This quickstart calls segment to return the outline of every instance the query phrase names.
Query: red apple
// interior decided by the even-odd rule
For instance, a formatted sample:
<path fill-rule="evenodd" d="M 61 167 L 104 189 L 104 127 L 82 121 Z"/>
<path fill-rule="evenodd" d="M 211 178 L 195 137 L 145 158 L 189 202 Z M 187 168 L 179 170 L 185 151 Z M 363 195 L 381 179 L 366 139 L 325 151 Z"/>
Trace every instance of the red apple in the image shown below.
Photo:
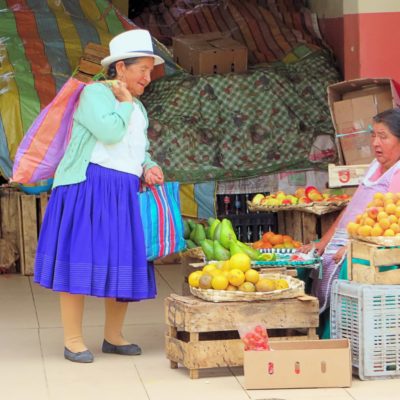
<path fill-rule="evenodd" d="M 309 192 L 314 191 L 312 190 L 319 192 L 317 188 L 313 186 L 307 186 L 305 190 L 305 196 L 309 197 L 308 196 Z"/>
<path fill-rule="evenodd" d="M 285 199 L 283 200 L 282 201 L 282 205 L 290 205 L 292 204 L 292 200 L 290 199 Z"/>
<path fill-rule="evenodd" d="M 308 204 L 312 202 L 308 197 L 301 197 L 299 200 L 299 204 Z"/>
<path fill-rule="evenodd" d="M 321 193 L 317 190 L 312 190 L 307 193 L 307 197 L 311 200 L 316 202 L 324 200 L 324 199 Z"/>

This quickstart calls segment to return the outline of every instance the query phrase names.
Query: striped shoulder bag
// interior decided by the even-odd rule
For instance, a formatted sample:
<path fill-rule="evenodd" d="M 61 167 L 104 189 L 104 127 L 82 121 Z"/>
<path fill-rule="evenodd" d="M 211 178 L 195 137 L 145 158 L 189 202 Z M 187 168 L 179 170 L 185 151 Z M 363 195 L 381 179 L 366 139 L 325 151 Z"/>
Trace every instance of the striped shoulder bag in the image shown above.
<path fill-rule="evenodd" d="M 150 261 L 183 250 L 186 246 L 183 234 L 183 222 L 180 210 L 179 182 L 167 182 L 161 185 L 145 186 L 143 191 L 139 193 L 139 201 L 145 239 L 147 259 Z"/>

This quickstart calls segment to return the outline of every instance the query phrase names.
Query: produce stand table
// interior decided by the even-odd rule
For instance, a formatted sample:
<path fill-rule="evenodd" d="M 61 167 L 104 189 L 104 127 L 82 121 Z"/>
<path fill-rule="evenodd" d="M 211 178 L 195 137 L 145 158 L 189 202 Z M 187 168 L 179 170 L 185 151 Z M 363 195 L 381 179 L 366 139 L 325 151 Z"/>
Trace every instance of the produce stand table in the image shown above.
<path fill-rule="evenodd" d="M 319 306 L 317 298 L 305 295 L 297 298 L 251 302 L 225 302 L 215 303 L 202 300 L 193 296 L 183 296 L 172 294 L 165 299 L 165 320 L 167 327 L 165 342 L 166 355 L 170 362 L 171 368 L 177 368 L 179 363 L 188 369 L 190 378 L 194 379 L 199 377 L 199 369 L 219 367 L 243 366 L 243 345 L 238 333 L 238 326 L 248 323 L 257 323 L 265 326 L 267 330 L 271 340 L 319 339 L 316 332 L 319 322 Z"/>

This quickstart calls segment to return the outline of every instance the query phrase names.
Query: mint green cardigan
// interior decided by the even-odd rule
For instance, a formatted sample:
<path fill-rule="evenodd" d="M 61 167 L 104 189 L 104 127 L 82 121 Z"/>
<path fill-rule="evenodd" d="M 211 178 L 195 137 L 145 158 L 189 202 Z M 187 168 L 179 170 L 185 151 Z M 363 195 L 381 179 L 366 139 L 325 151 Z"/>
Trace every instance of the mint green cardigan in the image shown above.
<path fill-rule="evenodd" d="M 82 182 L 86 180 L 86 171 L 92 155 L 96 142 L 100 141 L 106 144 L 114 144 L 120 141 L 126 133 L 129 123 L 131 114 L 133 110 L 133 104 L 129 102 L 121 102 L 116 110 L 116 99 L 110 88 L 102 83 L 94 83 L 85 87 L 80 96 L 79 104 L 75 113 L 70 142 L 62 159 L 57 168 L 54 179 L 53 189 L 58 186 L 68 185 Z M 148 152 L 149 146 L 149 142 L 147 136 L 148 123 L 147 114 L 143 105 L 138 99 L 134 99 L 140 106 L 145 116 L 147 122 L 145 130 L 146 144 L 146 148 L 145 159 L 143 164 L 144 170 L 157 165 L 151 158 Z"/>

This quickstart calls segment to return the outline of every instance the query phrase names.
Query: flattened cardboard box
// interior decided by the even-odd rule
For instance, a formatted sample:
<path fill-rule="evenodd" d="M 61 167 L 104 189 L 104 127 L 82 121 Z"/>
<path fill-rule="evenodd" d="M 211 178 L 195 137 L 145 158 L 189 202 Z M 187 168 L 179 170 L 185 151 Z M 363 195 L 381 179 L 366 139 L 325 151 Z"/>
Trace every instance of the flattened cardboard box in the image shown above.
<path fill-rule="evenodd" d="M 212 33 L 187 35 L 173 38 L 173 52 L 174 60 L 183 68 L 194 75 L 201 74 L 220 74 L 232 72 L 245 72 L 247 69 L 247 47 L 230 37 L 226 36 L 219 32 Z"/>
<path fill-rule="evenodd" d="M 358 186 L 362 181 L 367 171 L 369 164 L 356 165 L 339 165 L 329 164 L 328 167 L 329 187 L 332 188 L 351 186 Z"/>
<path fill-rule="evenodd" d="M 339 339 L 335 340 L 315 340 L 270 342 L 271 351 L 244 351 L 244 380 L 246 389 L 326 388 L 331 387 L 350 387 L 352 380 L 352 369 L 350 345 L 348 339 Z"/>
<path fill-rule="evenodd" d="M 399 106 L 400 102 L 399 96 L 392 80 L 388 78 L 367 78 L 340 82 L 328 86 L 328 101 L 331 113 L 333 123 L 337 135 L 349 134 L 356 132 L 361 132 L 354 134 L 348 135 L 337 138 L 337 144 L 340 151 L 339 157 L 341 162 L 348 165 L 357 164 L 368 164 L 374 158 L 370 143 L 370 134 L 368 130 L 369 125 L 372 124 L 372 117 L 378 113 Z"/>

